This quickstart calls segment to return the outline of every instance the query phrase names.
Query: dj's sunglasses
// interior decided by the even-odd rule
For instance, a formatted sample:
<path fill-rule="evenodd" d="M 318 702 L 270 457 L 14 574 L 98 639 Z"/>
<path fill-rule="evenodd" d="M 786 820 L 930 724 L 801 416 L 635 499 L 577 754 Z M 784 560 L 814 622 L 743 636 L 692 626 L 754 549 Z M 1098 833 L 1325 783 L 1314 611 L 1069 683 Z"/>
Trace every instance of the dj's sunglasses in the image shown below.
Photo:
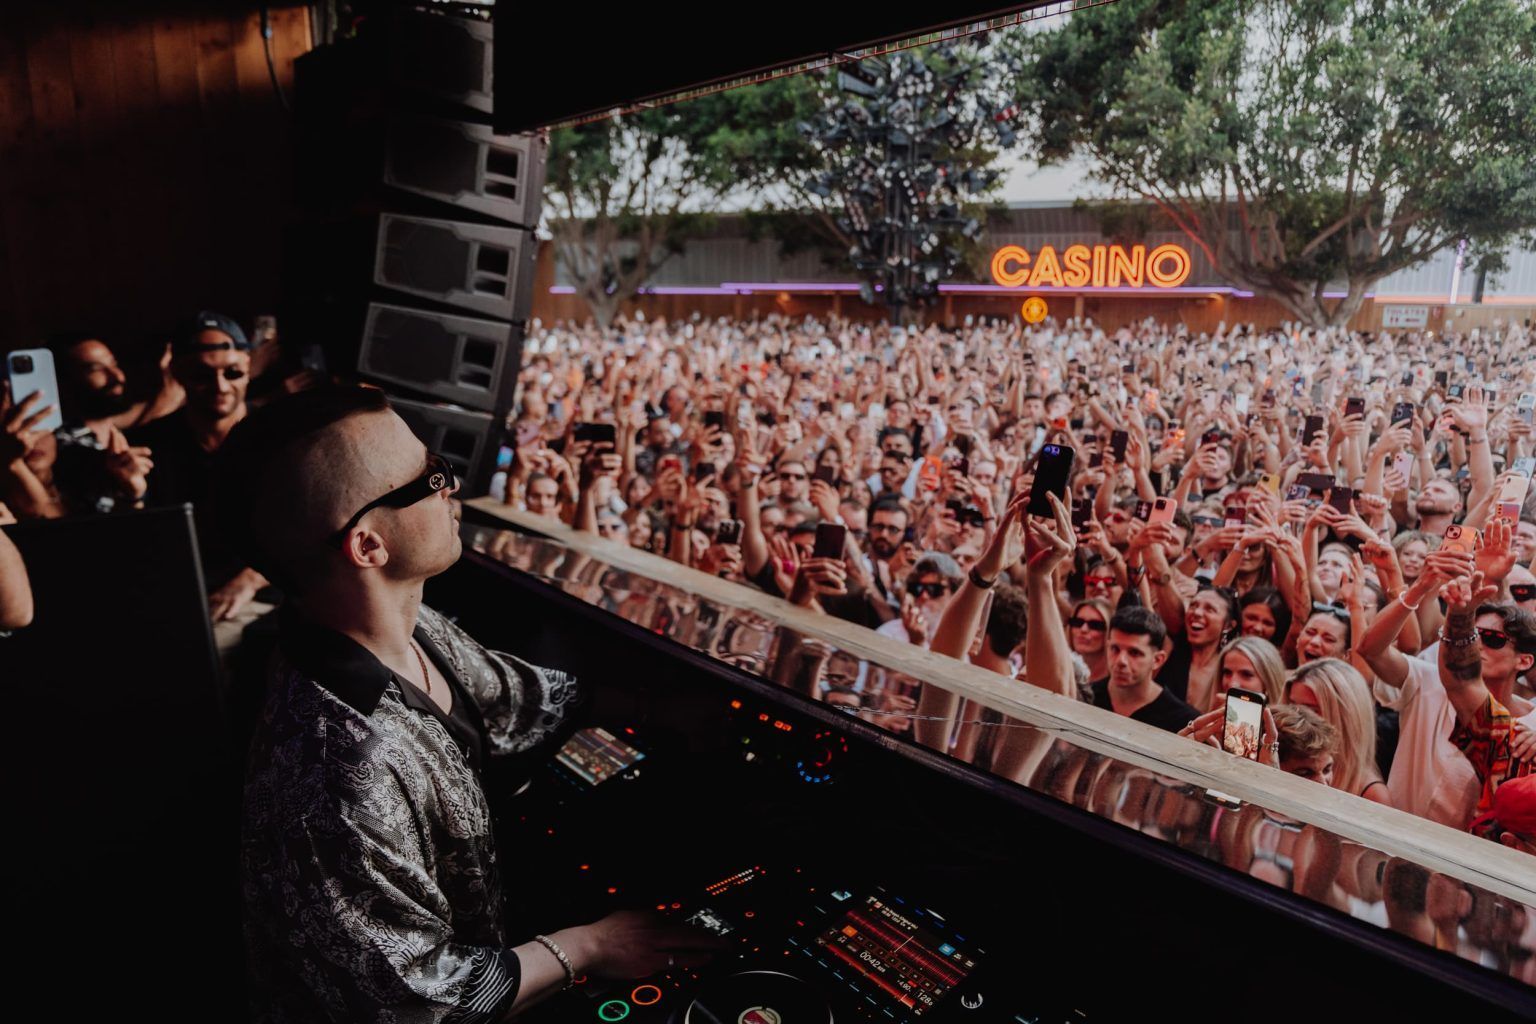
<path fill-rule="evenodd" d="M 435 453 L 427 453 L 427 467 L 420 477 L 401 486 L 370 502 L 350 518 L 344 526 L 329 538 L 334 546 L 341 547 L 350 531 L 369 512 L 380 507 L 400 509 L 406 508 L 440 491 L 457 487 L 458 480 L 450 464 L 442 456 Z"/>

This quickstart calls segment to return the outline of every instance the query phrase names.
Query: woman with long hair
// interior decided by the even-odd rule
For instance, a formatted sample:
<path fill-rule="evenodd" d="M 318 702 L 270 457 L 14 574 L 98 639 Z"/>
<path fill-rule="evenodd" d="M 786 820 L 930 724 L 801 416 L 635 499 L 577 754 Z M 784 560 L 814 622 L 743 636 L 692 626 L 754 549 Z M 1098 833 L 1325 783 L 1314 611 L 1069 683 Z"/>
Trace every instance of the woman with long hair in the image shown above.
<path fill-rule="evenodd" d="M 1108 602 L 1090 596 L 1073 604 L 1067 623 L 1069 643 L 1073 652 L 1081 658 L 1087 668 L 1089 684 L 1108 678 L 1107 639 L 1108 625 L 1113 616 L 1113 611 Z"/>
<path fill-rule="evenodd" d="M 1198 708 L 1207 707 L 1216 686 L 1218 657 L 1223 645 L 1238 632 L 1238 598 L 1228 588 L 1207 586 L 1198 591 L 1185 608 L 1184 629 L 1172 637 L 1172 649 L 1156 680 L 1175 695 Z"/>
<path fill-rule="evenodd" d="M 1285 702 L 1306 707 L 1318 714 L 1336 730 L 1339 739 L 1333 781 L 1333 787 L 1391 806 L 1391 796 L 1376 764 L 1376 707 L 1370 689 L 1363 676 L 1346 661 L 1330 657 L 1310 661 L 1292 673 L 1285 687 Z"/>
<path fill-rule="evenodd" d="M 1228 690 L 1234 687 L 1263 694 L 1271 707 L 1283 701 L 1286 671 L 1277 649 L 1269 641 L 1249 636 L 1240 636 L 1230 642 L 1222 649 L 1218 664 L 1217 682 L 1207 709 L 1213 710 L 1221 706 Z"/>

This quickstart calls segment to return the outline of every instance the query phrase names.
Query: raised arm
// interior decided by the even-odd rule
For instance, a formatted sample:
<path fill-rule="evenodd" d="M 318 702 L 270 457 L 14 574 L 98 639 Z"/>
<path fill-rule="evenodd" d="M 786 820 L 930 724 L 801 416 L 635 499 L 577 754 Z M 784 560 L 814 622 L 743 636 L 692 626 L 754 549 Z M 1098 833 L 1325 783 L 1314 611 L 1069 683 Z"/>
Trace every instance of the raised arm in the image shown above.
<path fill-rule="evenodd" d="M 1060 695 L 1075 698 L 1076 688 L 1071 659 L 1071 653 L 1055 592 L 1054 571 L 1075 549 L 1077 541 L 1066 506 L 1053 493 L 1049 496 L 1054 516 L 1053 524 L 1034 519 L 1027 520 L 1027 627 L 1025 649 L 1025 679 L 1031 684 Z"/>
<path fill-rule="evenodd" d="M 1440 679 L 1454 708 L 1459 722 L 1465 725 L 1474 722 L 1491 695 L 1481 673 L 1481 649 L 1475 624 L 1476 610 L 1481 603 L 1496 596 L 1498 587 L 1486 583 L 1482 573 L 1474 570 L 1471 575 L 1458 578 L 1447 584 L 1441 593 L 1447 602 L 1446 620 L 1439 649 Z"/>
<path fill-rule="evenodd" d="M 33 599 L 28 575 L 20 553 L 4 530 L 0 528 L 0 630 L 13 630 L 23 628 L 32 622 L 34 611 Z M 0 503 L 0 527 L 16 522 L 15 518 L 4 505 Z"/>

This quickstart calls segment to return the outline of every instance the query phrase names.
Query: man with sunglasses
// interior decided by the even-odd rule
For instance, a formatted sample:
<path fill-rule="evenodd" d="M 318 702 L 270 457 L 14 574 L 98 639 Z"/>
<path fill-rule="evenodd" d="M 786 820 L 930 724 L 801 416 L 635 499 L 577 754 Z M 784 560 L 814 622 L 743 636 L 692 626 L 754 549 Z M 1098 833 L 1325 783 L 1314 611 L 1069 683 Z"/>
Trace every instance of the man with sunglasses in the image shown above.
<path fill-rule="evenodd" d="M 1458 829 L 1466 829 L 1477 810 L 1481 785 L 1471 763 L 1451 739 L 1457 727 L 1457 713 L 1438 677 L 1438 643 L 1412 658 L 1395 646 L 1399 633 L 1424 600 L 1436 600 L 1445 583 L 1472 569 L 1472 559 L 1454 552 L 1438 551 L 1428 555 L 1422 575 L 1383 607 L 1358 641 L 1357 650 L 1375 674 L 1374 695 L 1379 705 L 1399 713 L 1399 738 L 1387 781 L 1395 807 Z M 1477 625 L 1488 627 L 1480 647 L 1487 688 L 1512 700 L 1512 692 L 1522 665 L 1528 666 L 1533 659 L 1520 653 L 1522 645 L 1536 649 L 1536 619 L 1509 604 L 1488 604 L 1479 609 Z M 1520 719 L 1527 728 L 1536 727 L 1536 710 Z"/>
<path fill-rule="evenodd" d="M 451 567 L 462 551 L 454 509 L 455 473 L 441 457 L 428 452 L 375 389 L 327 388 L 284 397 L 252 414 L 228 438 L 218 472 L 219 523 L 237 550 L 282 586 L 286 600 L 263 713 L 251 744 L 242 823 L 243 899 L 255 1018 L 263 1021 L 502 1020 L 580 977 L 634 978 L 673 966 L 700 966 L 717 943 L 705 934 L 628 911 L 511 945 L 500 879 L 516 877 L 500 865 L 481 775 L 487 763 L 532 765 L 552 755 L 574 726 L 577 686 L 568 676 L 483 647 L 421 601 L 426 580 Z"/>
<path fill-rule="evenodd" d="M 201 311 L 180 327 L 172 343 L 171 374 L 186 392 L 182 409 L 126 433 L 129 448 L 143 452 L 150 465 L 143 500 L 146 506 L 192 503 L 204 572 L 210 588 L 210 614 L 215 622 L 236 617 L 268 581 L 239 560 L 209 523 L 209 509 L 215 456 L 236 424 L 247 415 L 246 393 L 250 382 L 251 346 L 242 328 L 231 318 L 215 312 Z"/>

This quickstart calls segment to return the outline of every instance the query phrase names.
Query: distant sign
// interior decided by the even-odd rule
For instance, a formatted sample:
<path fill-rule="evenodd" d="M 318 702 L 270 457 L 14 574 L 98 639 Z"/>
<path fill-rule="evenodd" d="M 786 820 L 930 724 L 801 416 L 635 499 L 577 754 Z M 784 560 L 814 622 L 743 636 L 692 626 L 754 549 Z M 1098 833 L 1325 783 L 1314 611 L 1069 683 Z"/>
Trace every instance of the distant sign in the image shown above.
<path fill-rule="evenodd" d="M 1028 323 L 1035 324 L 1044 320 L 1048 314 L 1047 302 L 1039 297 L 1033 296 L 1023 302 L 1021 311 L 1023 319 Z"/>
<path fill-rule="evenodd" d="M 1388 305 L 1383 308 L 1383 328 L 1422 328 L 1427 326 L 1429 315 L 1429 307 L 1424 305 Z"/>
<path fill-rule="evenodd" d="M 1139 289 L 1146 288 L 1175 288 L 1183 284 L 1191 274 L 1192 262 L 1189 252 L 1181 246 L 1169 243 L 1149 250 L 1144 246 L 1070 244 L 1059 253 L 1052 245 L 1042 246 L 1033 254 L 1019 245 L 1006 245 L 995 251 L 991 260 L 991 271 L 994 282 L 1005 287 L 1037 289 L 1042 287 Z"/>

